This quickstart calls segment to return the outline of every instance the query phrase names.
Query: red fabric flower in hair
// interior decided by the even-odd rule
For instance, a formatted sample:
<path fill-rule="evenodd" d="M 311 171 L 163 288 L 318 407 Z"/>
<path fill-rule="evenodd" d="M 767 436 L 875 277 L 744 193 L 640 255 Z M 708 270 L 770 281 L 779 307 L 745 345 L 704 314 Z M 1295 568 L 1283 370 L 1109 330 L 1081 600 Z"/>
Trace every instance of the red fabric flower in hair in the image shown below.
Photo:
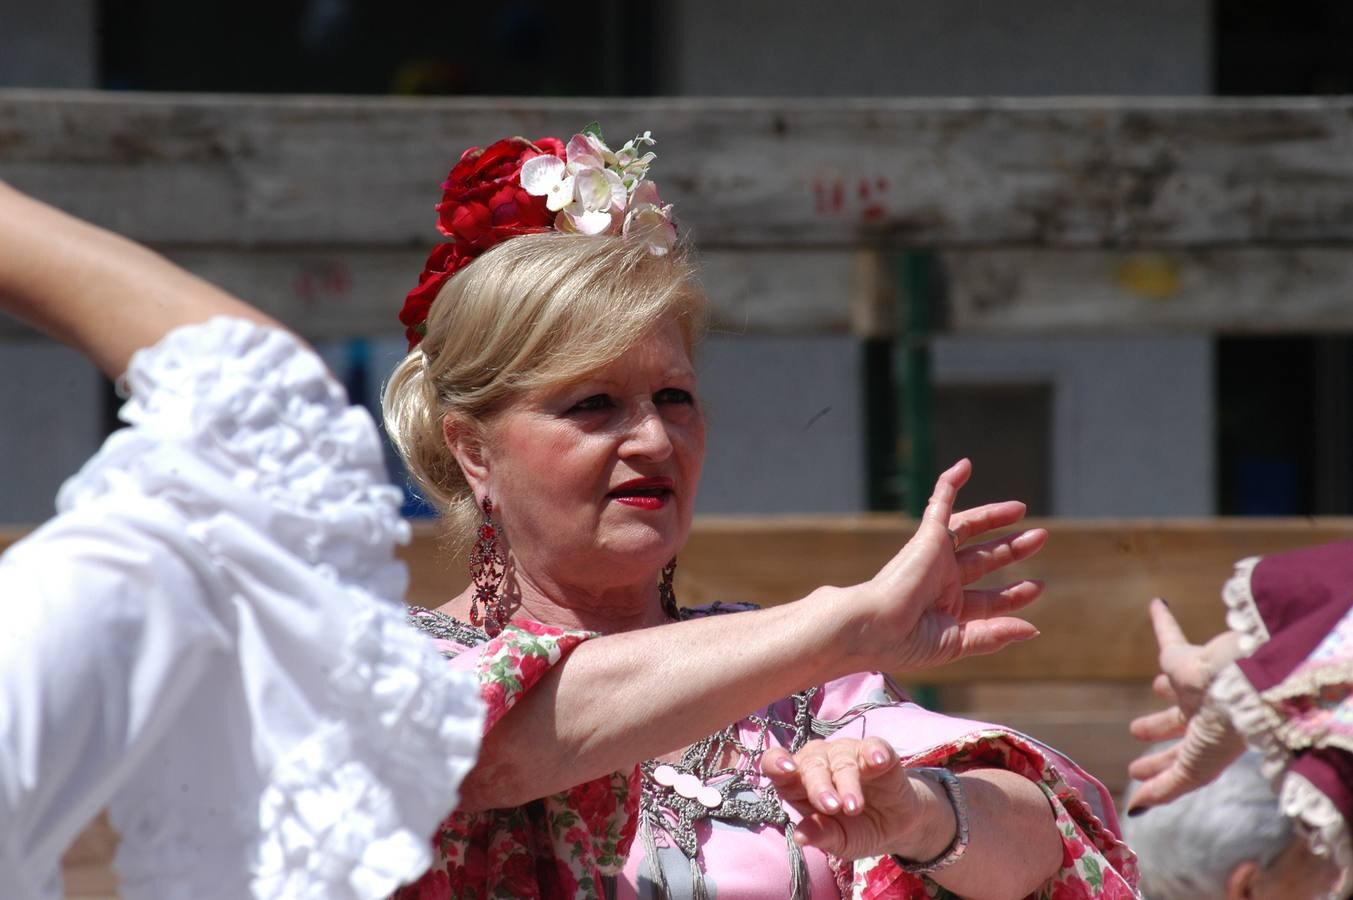
<path fill-rule="evenodd" d="M 545 198 L 531 196 L 522 188 L 519 177 L 522 165 L 529 159 L 546 154 L 565 160 L 564 144 L 556 138 L 543 138 L 534 143 L 518 136 L 498 141 L 487 148 L 473 148 L 467 151 L 449 174 L 443 186 L 443 199 L 437 206 L 440 229 L 474 251 L 481 252 L 513 236 L 549 230 L 555 215 L 547 209 Z"/>
<path fill-rule="evenodd" d="M 437 205 L 439 229 L 452 240 L 439 245 L 431 252 L 417 286 L 407 296 L 399 317 L 405 327 L 410 350 L 419 343 L 426 332 L 426 320 L 432 304 L 445 281 L 486 250 L 514 236 L 552 230 L 555 214 L 546 207 L 546 198 L 529 195 L 520 185 L 520 167 L 529 159 L 546 154 L 565 160 L 565 146 L 558 138 L 548 137 L 532 142 L 520 137 L 503 139 L 485 148 L 469 148 L 451 170 L 443 186 L 443 200 Z"/>
<path fill-rule="evenodd" d="M 406 326 L 406 335 L 411 349 L 418 344 L 426 333 L 426 321 L 432 304 L 445 281 L 475 258 L 475 254 L 469 253 L 457 242 L 448 242 L 437 245 L 429 256 L 417 285 L 407 296 L 399 315 L 400 322 Z"/>

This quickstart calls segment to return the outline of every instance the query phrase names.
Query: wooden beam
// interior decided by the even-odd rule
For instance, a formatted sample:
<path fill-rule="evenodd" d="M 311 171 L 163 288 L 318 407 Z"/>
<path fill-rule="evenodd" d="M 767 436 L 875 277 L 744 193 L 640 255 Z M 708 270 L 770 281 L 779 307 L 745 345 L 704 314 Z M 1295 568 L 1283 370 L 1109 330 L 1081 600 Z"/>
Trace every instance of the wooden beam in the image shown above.
<path fill-rule="evenodd" d="M 1094 334 L 1135 332 L 1320 333 L 1353 331 L 1353 247 L 1256 247 L 1125 251 L 1008 249 L 959 249 L 940 253 L 947 291 L 946 333 L 1007 335 Z M 712 330 L 756 335 L 850 333 L 863 337 L 887 336 L 893 331 L 893 257 L 874 248 L 746 248 L 699 251 L 700 278 L 710 296 Z M 182 266 L 252 302 L 313 341 L 401 332 L 395 314 L 423 266 L 424 251 L 399 248 L 318 247 L 251 250 L 225 246 L 206 248 L 167 247 L 167 255 Z M 19 322 L 0 315 L 0 338 L 32 336 Z"/>
<path fill-rule="evenodd" d="M 1190 331 L 1258 333 L 1353 331 L 1353 247 L 1228 247 L 1145 251 L 1116 251 L 1041 249 L 985 249 L 945 251 L 942 255 L 948 291 L 948 330 L 958 333 L 1022 334 Z"/>
<path fill-rule="evenodd" d="M 312 341 L 384 334 L 403 334 L 396 317 L 406 292 L 416 283 L 426 255 L 423 251 L 398 248 L 299 248 L 247 250 L 235 247 L 177 248 L 165 251 L 174 262 L 258 306 Z M 815 334 L 852 332 L 861 336 L 873 336 L 888 323 L 885 318 L 861 319 L 856 315 L 859 275 L 856 251 L 835 248 L 750 249 L 738 250 L 715 249 L 698 253 L 700 279 L 710 298 L 711 330 L 737 334 Z M 0 315 L 0 337 L 33 337 L 33 333 L 16 321 Z"/>
<path fill-rule="evenodd" d="M 1012 568 L 1008 578 L 1042 578 L 1048 585 L 1047 593 L 1027 614 L 1043 633 L 1040 638 L 997 655 L 974 659 L 907 678 L 947 684 L 993 681 L 1128 681 L 1148 679 L 1156 672 L 1156 649 L 1145 611 L 1148 599 L 1165 595 L 1188 633 L 1199 640 L 1218 632 L 1225 624 L 1219 590 L 1239 558 L 1353 537 L 1353 519 L 1120 520 L 1116 521 L 1047 520 L 1041 523 L 1053 533 L 1045 551 L 1034 560 Z M 798 599 L 822 584 L 849 585 L 869 579 L 909 537 L 912 526 L 898 518 L 880 517 L 699 518 L 680 559 L 677 586 L 682 603 L 696 605 L 716 600 L 745 600 L 771 605 Z M 445 558 L 432 525 L 418 524 L 414 543 L 401 552 L 412 570 L 408 602 L 435 608 L 462 589 L 467 581 L 463 562 Z M 0 548 L 19 532 L 0 532 Z"/>
<path fill-rule="evenodd" d="M 433 204 L 446 171 L 464 148 L 506 135 L 566 135 L 590 120 L 601 120 L 614 140 L 651 128 L 660 140 L 654 178 L 677 205 L 684 231 L 701 245 L 851 245 L 879 239 L 925 246 L 1020 245 L 1067 247 L 1353 242 L 1353 99 L 1150 98 L 885 100 L 483 98 L 431 99 L 146 95 L 0 90 L 0 177 L 76 213 L 143 241 L 195 245 L 386 245 L 424 247 L 435 239 Z"/>

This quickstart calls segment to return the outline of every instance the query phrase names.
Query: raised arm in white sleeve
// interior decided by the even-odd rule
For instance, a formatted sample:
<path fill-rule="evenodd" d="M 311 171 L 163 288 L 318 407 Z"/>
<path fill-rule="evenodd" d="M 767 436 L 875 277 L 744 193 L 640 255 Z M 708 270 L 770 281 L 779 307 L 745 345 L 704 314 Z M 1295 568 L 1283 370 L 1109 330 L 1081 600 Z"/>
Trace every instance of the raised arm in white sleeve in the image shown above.
<path fill-rule="evenodd" d="M 131 396 L 121 415 L 127 422 L 60 492 L 57 517 L 0 557 L 0 884 L 7 899 L 60 897 L 59 859 L 73 836 L 105 806 L 121 839 L 116 863 L 123 897 L 382 897 L 430 863 L 429 835 L 457 801 L 457 786 L 475 759 L 481 722 L 477 692 L 404 622 L 405 572 L 392 553 L 407 536 L 396 490 L 386 483 L 377 430 L 367 413 L 354 408 L 311 350 L 246 307 L 145 250 L 0 187 L 0 306 L 81 349 L 124 382 Z"/>

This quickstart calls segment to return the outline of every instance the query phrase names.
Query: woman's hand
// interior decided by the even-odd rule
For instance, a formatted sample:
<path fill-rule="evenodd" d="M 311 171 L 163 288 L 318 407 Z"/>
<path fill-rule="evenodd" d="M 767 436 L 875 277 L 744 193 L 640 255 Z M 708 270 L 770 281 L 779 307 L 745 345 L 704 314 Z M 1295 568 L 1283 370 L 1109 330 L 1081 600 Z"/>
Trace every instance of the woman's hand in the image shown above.
<path fill-rule="evenodd" d="M 772 748 L 762 755 L 761 767 L 785 801 L 804 816 L 793 834 L 797 843 L 811 845 L 840 858 L 851 859 L 892 854 L 914 862 L 927 863 L 947 854 L 959 830 L 954 803 L 940 783 L 901 766 L 893 748 L 877 737 L 861 739 L 842 738 L 810 742 L 792 756 L 783 748 Z M 959 776 L 966 810 L 968 844 L 956 859 L 929 877 L 956 895 L 977 899 L 1005 900 L 1030 896 L 1058 870 L 1063 858 L 1062 836 L 1046 796 L 1036 783 L 1010 771 L 977 768 Z"/>
<path fill-rule="evenodd" d="M 795 830 L 795 840 L 844 859 L 893 854 L 924 861 L 938 856 L 952 842 L 957 826 L 952 807 L 927 779 L 911 776 L 900 765 L 893 747 L 877 737 L 861 740 L 841 738 L 830 741 L 811 741 L 793 756 L 783 748 L 771 748 L 762 756 L 761 768 L 787 802 L 804 817 Z"/>
<path fill-rule="evenodd" d="M 1030 604 L 1043 590 L 1042 582 L 1022 580 L 999 589 L 966 589 L 968 585 L 990 573 L 1036 554 L 1048 538 L 1044 529 L 1029 529 L 964 547 L 970 540 L 1016 523 L 1024 517 L 1025 504 L 1010 500 L 956 513 L 952 510 L 958 492 L 971 475 L 971 464 L 965 458 L 940 476 L 917 530 L 900 552 L 871 581 L 845 589 L 826 589 L 842 604 L 848 645 L 865 662 L 862 667 L 895 672 L 928 668 L 969 656 L 996 652 L 1010 643 L 1036 637 L 1039 631 L 1025 620 L 1004 615 Z"/>
<path fill-rule="evenodd" d="M 1183 737 L 1182 741 L 1162 751 L 1143 755 L 1129 765 L 1129 775 L 1143 783 L 1129 801 L 1129 813 L 1175 799 L 1215 779 L 1244 750 L 1244 743 L 1223 713 L 1207 704 L 1207 690 L 1219 671 L 1241 656 L 1238 634 L 1227 630 L 1204 645 L 1191 644 L 1164 601 L 1156 598 L 1148 608 L 1160 650 L 1159 663 L 1162 670 L 1153 683 L 1154 690 L 1172 704 L 1168 709 L 1134 719 L 1129 728 L 1136 739 L 1151 742 Z"/>
<path fill-rule="evenodd" d="M 1143 783 L 1129 800 L 1127 811 L 1131 815 L 1151 806 L 1167 803 L 1214 780 L 1243 753 L 1245 746 L 1243 739 L 1222 712 L 1205 703 L 1201 710 L 1187 722 L 1183 740 L 1162 751 L 1143 755 L 1129 765 L 1129 776 Z"/>
<path fill-rule="evenodd" d="M 1153 742 L 1182 737 L 1189 721 L 1201 708 L 1209 685 L 1218 672 L 1241 655 L 1238 634 L 1230 631 L 1223 632 L 1204 645 L 1192 644 L 1187 638 L 1165 602 L 1158 598 L 1150 602 L 1149 611 L 1159 648 L 1160 673 L 1153 682 L 1153 690 L 1173 705 L 1168 709 L 1137 718 L 1130 725 L 1131 734 L 1139 740 Z"/>

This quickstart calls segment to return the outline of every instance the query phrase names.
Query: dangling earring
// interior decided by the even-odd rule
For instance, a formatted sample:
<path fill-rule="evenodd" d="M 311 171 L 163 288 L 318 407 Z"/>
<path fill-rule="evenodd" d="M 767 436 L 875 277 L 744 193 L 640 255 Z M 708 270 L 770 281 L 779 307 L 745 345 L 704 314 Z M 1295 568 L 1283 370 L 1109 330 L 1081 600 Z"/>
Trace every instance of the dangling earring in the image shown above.
<path fill-rule="evenodd" d="M 481 504 L 483 520 L 479 528 L 478 536 L 472 548 L 469 567 L 474 586 L 470 616 L 471 624 L 481 626 L 480 603 L 484 605 L 482 627 L 490 637 L 496 636 L 508 619 L 500 590 L 506 560 L 498 539 L 498 528 L 491 515 L 493 507 L 491 499 L 486 495 Z"/>
<path fill-rule="evenodd" d="M 660 604 L 663 611 L 671 620 L 680 620 L 673 584 L 676 567 L 676 559 L 672 558 L 663 568 L 659 585 L 659 592 Z"/>

